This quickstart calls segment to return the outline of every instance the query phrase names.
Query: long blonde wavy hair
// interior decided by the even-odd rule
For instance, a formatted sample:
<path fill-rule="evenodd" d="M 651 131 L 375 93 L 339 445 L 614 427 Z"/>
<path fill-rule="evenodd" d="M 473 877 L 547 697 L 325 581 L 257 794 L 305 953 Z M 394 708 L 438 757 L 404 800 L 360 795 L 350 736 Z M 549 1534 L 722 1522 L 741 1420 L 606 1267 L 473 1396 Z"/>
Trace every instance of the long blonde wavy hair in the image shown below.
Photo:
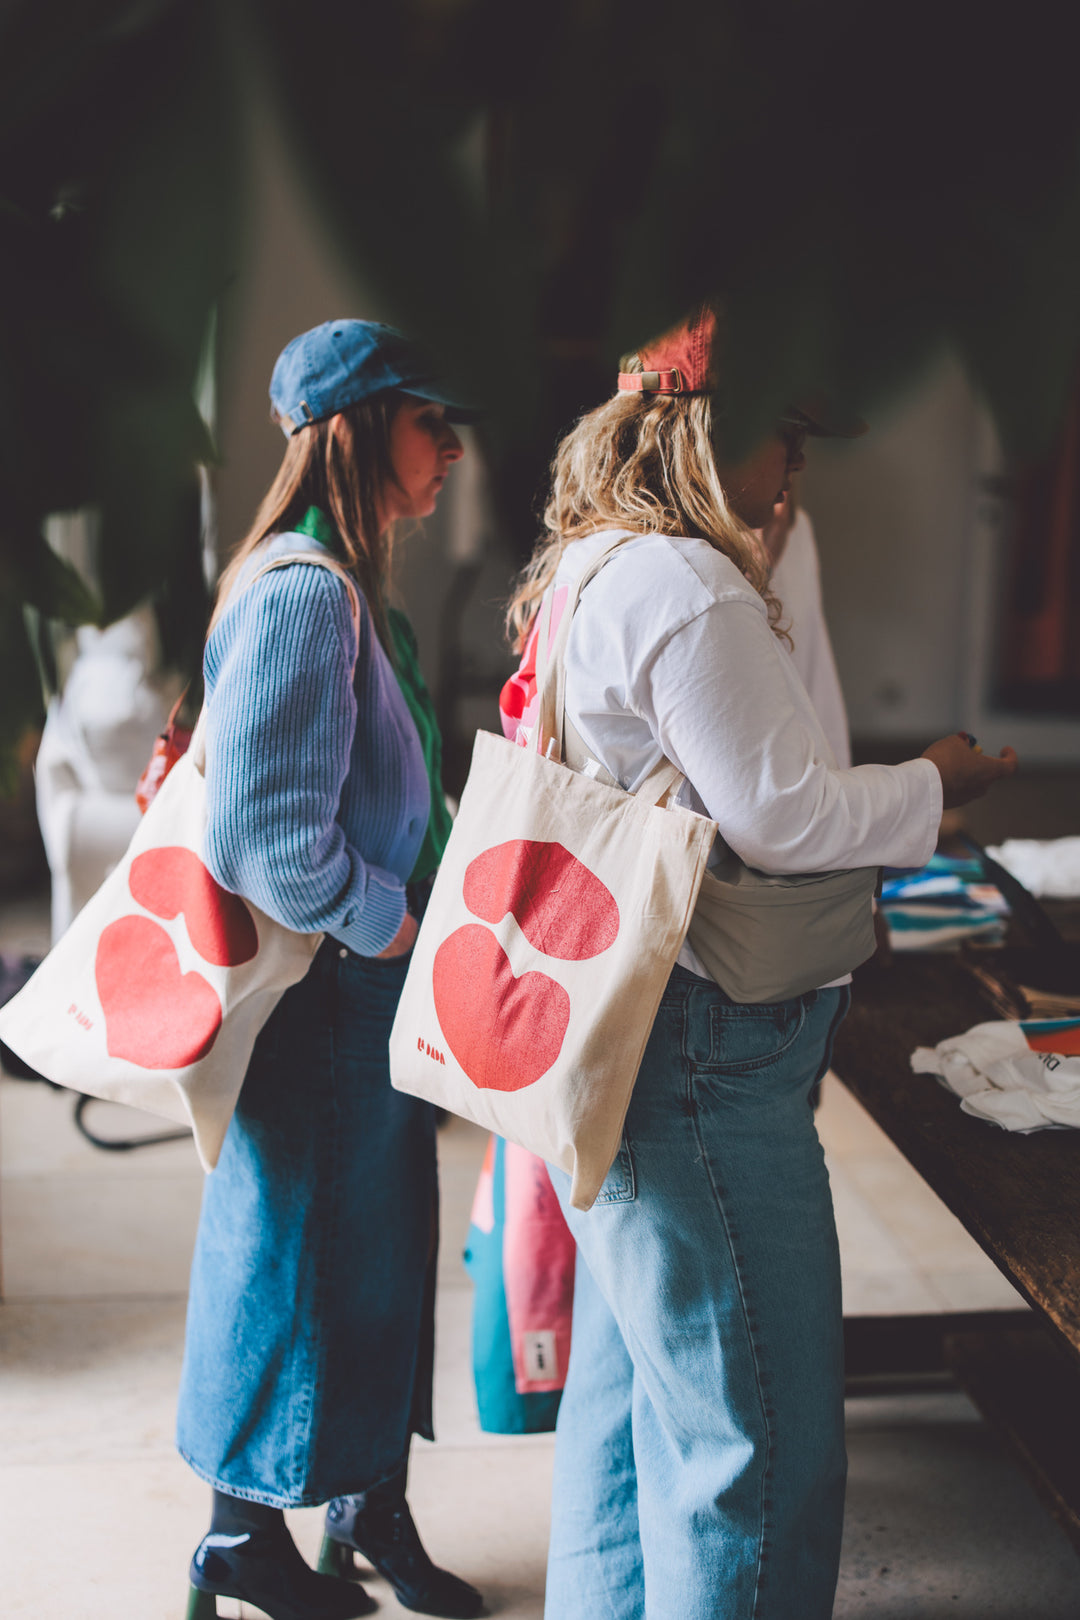
<path fill-rule="evenodd" d="M 769 562 L 760 540 L 732 511 L 717 473 L 713 444 L 712 398 L 708 395 L 664 395 L 622 391 L 583 416 L 561 443 L 552 464 L 551 494 L 543 515 L 544 530 L 530 562 L 518 578 L 506 615 L 507 634 L 515 651 L 522 650 L 538 605 L 569 543 L 609 528 L 704 540 L 728 557 L 766 602 L 773 633 L 790 640 L 781 621 L 781 605 L 769 587 Z M 642 371 L 641 360 L 635 355 L 623 360 L 622 371 Z"/>

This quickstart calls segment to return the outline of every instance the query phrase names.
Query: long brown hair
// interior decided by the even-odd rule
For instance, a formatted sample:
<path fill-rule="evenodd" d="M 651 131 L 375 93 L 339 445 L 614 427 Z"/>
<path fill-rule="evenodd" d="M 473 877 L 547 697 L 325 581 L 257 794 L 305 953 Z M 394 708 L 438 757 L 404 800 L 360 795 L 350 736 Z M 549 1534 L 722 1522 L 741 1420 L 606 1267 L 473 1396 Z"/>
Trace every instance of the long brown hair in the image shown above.
<path fill-rule="evenodd" d="M 330 418 L 304 427 L 290 437 L 279 471 L 258 508 L 250 529 L 237 545 L 219 581 L 212 628 L 241 569 L 255 547 L 269 535 L 296 527 L 310 506 L 318 506 L 327 514 L 341 539 L 343 561 L 352 572 L 369 606 L 379 639 L 388 647 L 386 603 L 392 553 L 393 526 L 381 527 L 381 495 L 388 485 L 397 483 L 390 452 L 390 429 L 403 398 L 398 390 L 387 390 L 371 399 L 347 407 Z"/>
<path fill-rule="evenodd" d="M 520 575 L 507 610 L 507 631 L 515 650 L 521 651 L 539 601 L 555 574 L 567 544 L 591 534 L 610 528 L 704 540 L 728 557 L 765 601 L 774 633 L 787 638 L 780 621 L 781 606 L 770 590 L 768 560 L 757 536 L 733 513 L 717 474 L 713 446 L 712 398 L 708 395 L 663 395 L 621 391 L 584 416 L 561 442 L 552 465 L 551 493 L 543 517 L 545 530 L 526 569 Z M 635 354 L 623 360 L 623 371 L 641 371 L 641 361 Z"/>

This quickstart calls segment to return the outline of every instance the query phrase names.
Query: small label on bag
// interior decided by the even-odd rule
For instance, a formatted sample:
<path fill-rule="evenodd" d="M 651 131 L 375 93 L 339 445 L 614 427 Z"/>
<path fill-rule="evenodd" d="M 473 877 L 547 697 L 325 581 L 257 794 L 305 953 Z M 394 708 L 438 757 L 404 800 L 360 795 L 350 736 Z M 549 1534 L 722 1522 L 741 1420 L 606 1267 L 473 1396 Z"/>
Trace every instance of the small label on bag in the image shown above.
<path fill-rule="evenodd" d="M 446 1061 L 443 1053 L 429 1043 L 425 1042 L 422 1037 L 418 1037 L 418 1050 L 422 1052 L 434 1061 L 444 1066 Z"/>
<path fill-rule="evenodd" d="M 552 1380 L 558 1377 L 558 1366 L 556 1349 L 556 1336 L 553 1330 L 536 1330 L 522 1334 L 523 1356 L 526 1376 L 531 1380 Z"/>

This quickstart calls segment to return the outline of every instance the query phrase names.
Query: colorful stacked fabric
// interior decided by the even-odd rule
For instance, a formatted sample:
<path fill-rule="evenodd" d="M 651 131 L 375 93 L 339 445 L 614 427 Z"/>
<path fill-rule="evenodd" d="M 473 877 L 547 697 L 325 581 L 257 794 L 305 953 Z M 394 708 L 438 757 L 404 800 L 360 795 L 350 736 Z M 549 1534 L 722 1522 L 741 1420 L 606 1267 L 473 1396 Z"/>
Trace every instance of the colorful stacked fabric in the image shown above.
<path fill-rule="evenodd" d="M 935 854 L 922 870 L 907 873 L 885 868 L 879 906 L 888 923 L 891 946 L 898 951 L 935 951 L 957 949 L 965 940 L 995 945 L 1002 940 L 1009 907 L 998 888 L 985 882 L 980 861 Z"/>

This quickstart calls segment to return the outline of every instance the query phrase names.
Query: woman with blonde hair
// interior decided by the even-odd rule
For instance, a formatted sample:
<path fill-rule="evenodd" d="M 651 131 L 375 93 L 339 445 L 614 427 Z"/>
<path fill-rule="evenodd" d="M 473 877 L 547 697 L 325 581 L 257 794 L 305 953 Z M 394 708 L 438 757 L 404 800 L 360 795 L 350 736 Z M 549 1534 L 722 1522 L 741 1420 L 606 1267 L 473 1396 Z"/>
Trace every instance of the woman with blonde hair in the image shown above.
<path fill-rule="evenodd" d="M 808 1098 L 824 1071 L 849 997 L 846 978 L 779 1002 L 736 1003 L 687 943 L 666 989 L 630 1103 L 620 1152 L 595 1206 L 586 1213 L 569 1207 L 569 1177 L 548 1167 L 578 1248 L 572 1353 L 558 1421 L 546 1611 L 549 1620 L 823 1620 L 831 1613 L 838 1562 L 845 1476 L 840 1275 L 828 1180 Z M 733 851 L 747 866 L 778 875 L 925 862 L 934 848 L 943 805 L 964 803 L 1016 767 L 1013 752 L 990 759 L 954 735 L 901 766 L 839 770 L 785 646 L 782 607 L 769 590 L 767 558 L 756 535 L 802 465 L 805 435 L 831 429 L 820 410 L 791 412 L 748 458 L 725 459 L 713 399 L 717 378 L 715 315 L 707 308 L 625 365 L 616 395 L 585 416 L 558 449 L 543 538 L 509 609 L 523 665 L 503 695 L 504 724 L 523 741 L 535 719 L 535 614 L 545 592 L 553 591 L 552 634 L 568 589 L 620 535 L 624 540 L 583 592 L 570 630 L 566 660 L 567 759 L 633 792 L 664 755 L 686 776 L 680 801 L 717 821 L 716 864 Z"/>
<path fill-rule="evenodd" d="M 292 930 L 326 935 L 305 978 L 284 994 L 258 1038 L 217 1167 L 207 1179 L 193 1265 L 178 1420 L 179 1451 L 212 1488 L 212 1524 L 192 1558 L 189 1620 L 213 1620 L 219 1595 L 254 1604 L 274 1620 L 347 1620 L 376 1606 L 351 1576 L 357 1550 L 390 1582 L 403 1605 L 429 1614 L 465 1617 L 480 1613 L 480 1593 L 427 1558 L 404 1497 L 411 1434 L 430 1437 L 437 1204 L 434 1118 L 431 1108 L 390 1088 L 387 1040 L 428 888 L 448 833 L 439 779 L 438 735 L 407 622 L 387 604 L 390 538 L 397 520 L 428 516 L 462 447 L 451 422 L 466 417 L 401 333 L 373 322 L 341 319 L 301 334 L 279 356 L 270 385 L 272 409 L 288 440 L 282 467 L 223 577 L 205 652 L 207 859 L 216 880 Z M 285 1527 L 283 1509 L 329 1503 L 320 1573 L 307 1567 Z"/>

